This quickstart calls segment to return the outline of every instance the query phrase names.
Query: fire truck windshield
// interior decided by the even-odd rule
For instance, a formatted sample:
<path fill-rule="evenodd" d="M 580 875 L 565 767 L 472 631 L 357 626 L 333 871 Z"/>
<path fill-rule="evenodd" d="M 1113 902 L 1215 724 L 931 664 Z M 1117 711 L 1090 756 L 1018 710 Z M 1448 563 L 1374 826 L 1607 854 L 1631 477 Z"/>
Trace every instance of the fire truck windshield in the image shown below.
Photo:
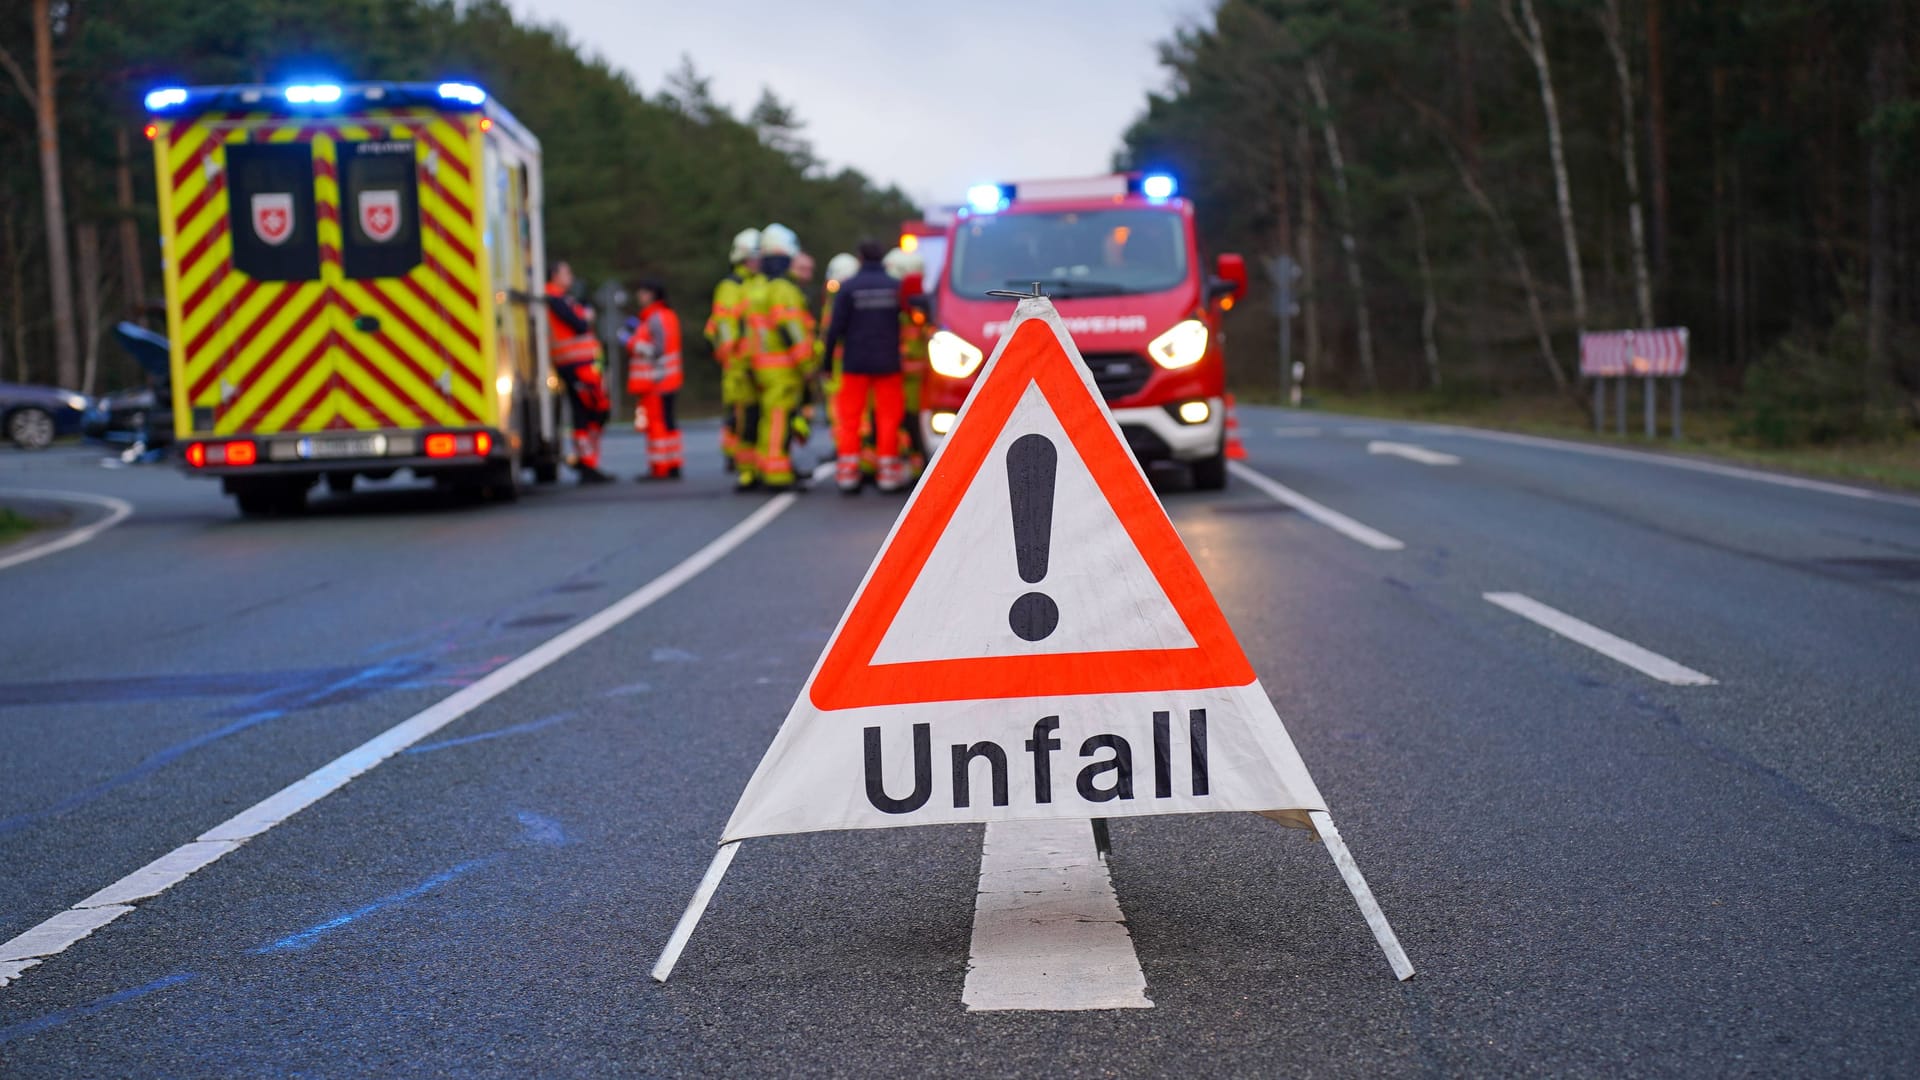
<path fill-rule="evenodd" d="M 950 263 L 951 287 L 955 295 L 983 299 L 989 291 L 1040 282 L 1047 293 L 1059 297 L 1109 296 L 1159 292 L 1178 286 L 1188 275 L 1188 253 L 1182 219 L 1174 212 L 1148 208 L 1119 208 L 1104 210 L 983 215 L 964 221 L 956 231 Z"/>

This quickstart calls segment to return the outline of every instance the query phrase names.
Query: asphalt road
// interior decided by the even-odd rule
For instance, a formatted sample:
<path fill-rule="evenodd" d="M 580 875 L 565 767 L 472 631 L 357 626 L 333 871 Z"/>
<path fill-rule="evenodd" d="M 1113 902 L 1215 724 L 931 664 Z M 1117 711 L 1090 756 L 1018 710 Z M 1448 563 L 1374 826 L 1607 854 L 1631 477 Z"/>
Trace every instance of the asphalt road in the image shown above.
<path fill-rule="evenodd" d="M 677 589 L 0 988 L 0 1076 L 416 1075 L 1914 1075 L 1920 1052 L 1920 500 L 1797 486 L 1479 434 L 1244 408 L 1249 468 L 1404 545 L 1381 551 L 1277 501 L 1240 476 L 1225 493 L 1195 494 L 1170 477 L 1164 496 L 1420 974 L 1395 983 L 1326 855 L 1309 836 L 1248 815 L 1117 820 L 1109 866 L 1152 1009 L 969 1013 L 962 1000 L 981 868 L 981 827 L 953 826 L 749 840 L 668 985 L 646 974 L 709 860 L 721 827 L 900 506 L 895 500 L 810 493 Z M 240 521 L 215 487 L 160 468 L 103 469 L 96 451 L 0 452 L 0 489 L 81 492 L 130 502 L 133 515 L 81 545 L 0 572 L 0 941 L 19 935 L 448 697 L 519 671 L 520 657 L 671 570 L 767 504 L 728 493 L 705 426 L 685 484 L 543 489 L 510 506 L 450 506 L 426 490 L 391 486 L 317 504 L 302 520 Z M 1710 678 L 1708 685 L 1668 684 L 1486 599 L 1515 592 Z M 637 471 L 640 443 L 623 437 L 609 456 L 623 475 Z M 1398 443 L 1459 459 L 1431 465 L 1373 443 Z"/>

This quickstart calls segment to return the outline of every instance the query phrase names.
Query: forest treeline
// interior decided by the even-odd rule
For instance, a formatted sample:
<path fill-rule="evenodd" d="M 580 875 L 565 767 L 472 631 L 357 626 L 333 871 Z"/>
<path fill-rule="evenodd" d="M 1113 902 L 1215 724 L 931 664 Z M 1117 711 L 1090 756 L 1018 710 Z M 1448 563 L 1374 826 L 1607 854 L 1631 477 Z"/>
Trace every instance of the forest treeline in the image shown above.
<path fill-rule="evenodd" d="M 1882 434 L 1920 422 L 1920 102 L 1912 59 L 1920 44 L 1920 14 L 1905 0 L 1229 0 L 1161 46 L 1170 81 L 1127 134 L 1121 163 L 1181 173 L 1212 249 L 1294 258 L 1304 270 L 1293 352 L 1310 366 L 1309 383 L 1352 390 L 1434 388 L 1464 394 L 1561 391 L 1571 408 L 1578 394 L 1578 331 L 1654 326 L 1689 327 L 1694 379 L 1708 398 L 1737 404 L 1747 433 L 1777 443 Z M 1264 277 L 1233 323 L 1240 381 L 1274 386 L 1277 322 Z"/>
<path fill-rule="evenodd" d="M 320 76 L 347 81 L 468 79 L 486 88 L 543 140 L 549 256 L 567 258 L 590 283 L 660 276 L 693 326 L 704 320 L 707 293 L 726 269 L 727 244 L 738 229 L 782 220 L 825 257 L 866 235 L 888 236 L 916 212 L 909 198 L 850 169 L 830 171 L 815 157 L 795 112 L 769 88 L 744 116 L 720 105 L 690 59 L 650 95 L 559 30 L 517 19 L 502 0 L 11 0 L 0 13 L 0 317 L 0 377 L 100 391 L 130 381 L 134 371 L 105 338 L 113 323 L 134 313 L 163 328 L 151 153 L 143 134 L 142 94 L 155 86 L 289 81 Z M 43 104 L 34 25 L 44 10 L 51 67 L 63 229 L 51 229 L 40 155 Z M 52 266 L 66 264 L 64 303 Z"/>

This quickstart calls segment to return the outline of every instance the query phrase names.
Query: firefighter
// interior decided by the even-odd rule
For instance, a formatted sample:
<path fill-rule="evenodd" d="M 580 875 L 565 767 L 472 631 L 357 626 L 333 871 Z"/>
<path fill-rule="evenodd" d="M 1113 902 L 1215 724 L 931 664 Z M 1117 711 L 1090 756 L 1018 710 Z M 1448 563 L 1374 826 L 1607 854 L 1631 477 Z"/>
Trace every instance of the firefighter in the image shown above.
<path fill-rule="evenodd" d="M 557 261 L 550 272 L 546 290 L 551 339 L 550 354 L 552 368 L 566 386 L 571 401 L 575 450 L 574 466 L 582 483 L 602 483 L 612 479 L 599 469 L 602 432 L 611 410 L 601 368 L 601 346 L 592 329 L 593 310 L 573 299 L 570 294 L 575 278 L 567 261 Z"/>
<path fill-rule="evenodd" d="M 857 494 L 862 484 L 861 451 L 861 422 L 871 396 L 874 413 L 873 431 L 878 452 L 878 487 L 883 493 L 903 489 L 907 479 L 899 454 L 903 407 L 901 295 L 899 285 L 884 267 L 884 249 L 874 240 L 861 243 L 859 271 L 841 283 L 834 299 L 823 352 L 830 357 L 839 348 L 841 373 L 836 401 L 836 484 L 844 494 Z"/>
<path fill-rule="evenodd" d="M 794 488 L 796 479 L 790 449 L 791 423 L 805 396 L 805 384 L 812 367 L 814 343 L 810 332 L 806 298 L 789 274 L 792 258 L 800 251 L 797 236 L 783 225 L 773 224 L 760 233 L 760 269 L 764 287 L 750 291 L 747 320 L 752 348 L 752 374 L 759 405 L 758 437 L 752 461 L 742 461 L 737 468 L 737 490 L 748 490 L 757 486 L 776 491 Z"/>
<path fill-rule="evenodd" d="M 838 409 L 837 402 L 841 375 L 838 357 L 827 352 L 825 345 L 830 327 L 835 297 L 843 282 L 857 273 L 860 267 L 860 260 L 853 253 L 841 252 L 831 257 L 826 265 L 823 302 L 818 322 L 818 335 L 816 339 L 815 366 L 819 376 L 831 441 L 838 446 Z"/>
<path fill-rule="evenodd" d="M 909 473 L 916 476 L 924 469 L 927 456 L 920 424 L 921 394 L 928 365 L 928 347 L 932 331 L 925 312 L 912 301 L 924 293 L 924 260 L 918 253 L 895 248 L 886 257 L 886 271 L 898 281 L 901 294 L 900 320 L 902 324 L 901 340 L 905 437 L 908 445 Z"/>
<path fill-rule="evenodd" d="M 681 349 L 681 327 L 676 313 L 669 307 L 666 286 L 658 280 L 648 279 L 637 283 L 634 294 L 640 307 L 637 324 L 626 343 L 629 357 L 628 389 L 636 402 L 636 427 L 645 427 L 650 471 L 635 478 L 642 481 L 681 478 L 684 461 L 682 438 L 677 424 L 675 402 L 683 380 Z"/>
<path fill-rule="evenodd" d="M 730 252 L 731 272 L 715 286 L 710 315 L 703 330 L 722 369 L 722 407 L 721 447 L 730 471 L 752 466 L 751 455 L 757 429 L 756 394 L 752 377 L 751 351 L 746 320 L 749 296 L 760 287 L 759 262 L 760 230 L 750 228 L 740 231 L 733 239 Z"/>

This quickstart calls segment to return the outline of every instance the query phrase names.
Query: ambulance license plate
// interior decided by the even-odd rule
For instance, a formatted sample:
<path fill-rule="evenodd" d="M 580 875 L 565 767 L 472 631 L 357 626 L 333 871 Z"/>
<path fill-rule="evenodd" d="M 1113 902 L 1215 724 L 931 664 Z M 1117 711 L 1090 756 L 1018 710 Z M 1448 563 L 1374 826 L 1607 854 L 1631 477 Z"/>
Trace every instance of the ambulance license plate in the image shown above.
<path fill-rule="evenodd" d="M 384 434 L 358 437 L 334 438 L 308 438 L 300 441 L 300 456 L 305 459 L 338 459 L 385 456 L 387 441 Z"/>

